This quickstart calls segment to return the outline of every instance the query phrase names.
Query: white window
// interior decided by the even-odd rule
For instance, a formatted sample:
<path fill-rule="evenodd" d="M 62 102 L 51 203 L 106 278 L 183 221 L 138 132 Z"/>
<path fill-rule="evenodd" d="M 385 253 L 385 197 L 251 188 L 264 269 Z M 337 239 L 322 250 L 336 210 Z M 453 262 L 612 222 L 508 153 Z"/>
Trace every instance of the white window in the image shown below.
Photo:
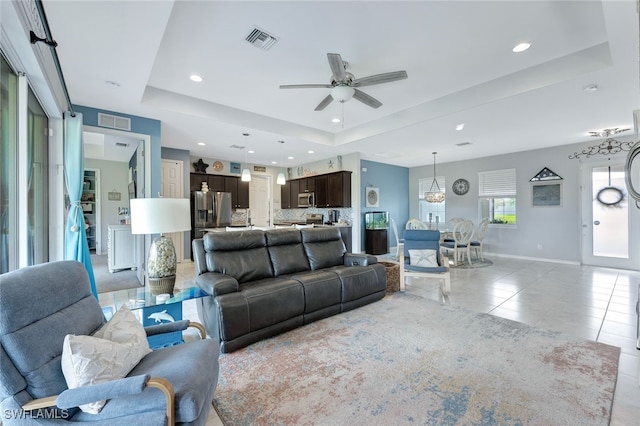
<path fill-rule="evenodd" d="M 431 224 L 434 230 L 436 226 L 443 227 L 446 222 L 446 218 L 445 214 L 446 208 L 446 197 L 444 202 L 440 203 L 430 203 L 425 200 L 424 196 L 425 192 L 430 191 L 433 181 L 433 177 L 429 177 L 427 178 L 419 179 L 419 192 L 418 196 L 419 200 L 419 219 L 427 224 Z M 442 192 L 445 192 L 445 176 L 436 176 L 436 182 Z"/>
<path fill-rule="evenodd" d="M 491 224 L 516 225 L 516 169 L 505 169 L 498 170 L 479 172 L 479 203 L 480 219 L 487 217 Z"/>

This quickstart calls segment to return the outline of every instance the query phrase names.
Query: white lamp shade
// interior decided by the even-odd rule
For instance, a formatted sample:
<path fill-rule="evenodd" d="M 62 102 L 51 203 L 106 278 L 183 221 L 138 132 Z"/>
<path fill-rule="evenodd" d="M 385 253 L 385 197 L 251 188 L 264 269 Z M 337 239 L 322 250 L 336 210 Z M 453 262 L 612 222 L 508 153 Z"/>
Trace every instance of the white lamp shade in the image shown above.
<path fill-rule="evenodd" d="M 191 229 L 191 220 L 190 203 L 189 199 L 175 198 L 139 198 L 130 200 L 131 206 L 131 228 L 132 234 L 155 234 L 187 231 Z"/>
<path fill-rule="evenodd" d="M 247 182 L 251 181 L 251 174 L 249 169 L 247 168 L 246 168 L 242 170 L 241 177 L 241 181 Z"/>
<path fill-rule="evenodd" d="M 285 185 L 286 181 L 286 180 L 285 176 L 283 172 L 280 172 L 277 176 L 276 183 L 279 185 Z"/>
<path fill-rule="evenodd" d="M 340 102 L 345 102 L 351 99 L 355 92 L 354 88 L 347 86 L 337 86 L 332 88 L 330 93 L 332 97 L 336 100 Z"/>

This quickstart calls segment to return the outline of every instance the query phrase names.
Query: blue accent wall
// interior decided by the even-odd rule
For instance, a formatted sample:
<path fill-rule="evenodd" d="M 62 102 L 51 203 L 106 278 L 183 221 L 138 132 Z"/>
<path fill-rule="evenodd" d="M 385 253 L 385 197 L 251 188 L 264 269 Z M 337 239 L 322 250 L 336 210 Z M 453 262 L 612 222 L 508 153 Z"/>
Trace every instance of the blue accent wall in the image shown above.
<path fill-rule="evenodd" d="M 361 247 L 365 247 L 364 213 L 370 211 L 388 211 L 390 218 L 394 219 L 398 226 L 400 235 L 402 235 L 402 229 L 409 218 L 409 168 L 364 160 L 360 160 L 361 172 L 361 190 L 362 198 L 360 202 L 362 215 L 362 228 L 361 232 L 362 238 Z M 366 208 L 366 187 L 375 187 L 379 188 L 379 207 L 371 208 Z M 388 232 L 389 241 L 391 246 L 395 246 L 395 239 L 391 228 Z"/>
<path fill-rule="evenodd" d="M 83 114 L 83 124 L 89 126 L 100 127 L 98 124 L 98 113 L 102 113 L 114 115 L 131 119 L 131 132 L 150 136 L 151 144 L 151 152 L 145 154 L 150 156 L 150 160 L 151 168 L 150 172 L 151 180 L 150 184 L 152 197 L 156 197 L 161 188 L 161 122 L 158 120 L 135 116 L 118 112 L 93 108 L 79 105 L 73 105 L 74 111 Z"/>

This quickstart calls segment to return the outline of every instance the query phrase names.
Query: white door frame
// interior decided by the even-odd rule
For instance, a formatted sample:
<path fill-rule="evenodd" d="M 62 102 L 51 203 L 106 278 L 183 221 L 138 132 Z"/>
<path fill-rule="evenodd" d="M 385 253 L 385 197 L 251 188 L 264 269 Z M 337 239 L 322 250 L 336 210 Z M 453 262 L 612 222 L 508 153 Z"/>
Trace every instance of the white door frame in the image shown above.
<path fill-rule="evenodd" d="M 135 261 L 137 269 L 137 275 L 140 283 L 146 284 L 145 268 L 147 255 L 151 242 L 151 236 L 147 235 L 136 235 L 135 238 L 136 245 L 134 254 L 136 257 Z M 96 133 L 108 134 L 130 139 L 135 139 L 143 142 L 143 147 L 142 152 L 147 153 L 151 153 L 151 136 L 147 134 L 143 134 L 106 128 L 87 125 L 83 125 L 83 130 Z M 138 176 L 138 180 L 143 179 L 143 183 L 142 188 L 144 197 L 147 198 L 151 197 L 151 155 L 138 156 L 144 159 L 143 168 L 143 176 Z M 140 191 L 140 185 L 138 185 L 138 191 Z M 139 148 L 135 151 L 138 152 Z"/>
<path fill-rule="evenodd" d="M 580 176 L 581 200 L 581 260 L 582 264 L 605 267 L 627 269 L 640 270 L 640 238 L 634 238 L 633 236 L 640 235 L 640 210 L 636 208 L 632 199 L 628 199 L 629 205 L 629 224 L 628 228 L 629 238 L 629 256 L 627 259 L 599 256 L 593 256 L 593 239 L 592 224 L 594 220 L 592 208 L 592 192 L 591 171 L 594 166 L 623 165 L 625 160 L 619 156 L 610 159 L 604 158 L 587 159 L 581 160 Z M 627 198 L 628 194 L 625 188 L 621 188 Z"/>

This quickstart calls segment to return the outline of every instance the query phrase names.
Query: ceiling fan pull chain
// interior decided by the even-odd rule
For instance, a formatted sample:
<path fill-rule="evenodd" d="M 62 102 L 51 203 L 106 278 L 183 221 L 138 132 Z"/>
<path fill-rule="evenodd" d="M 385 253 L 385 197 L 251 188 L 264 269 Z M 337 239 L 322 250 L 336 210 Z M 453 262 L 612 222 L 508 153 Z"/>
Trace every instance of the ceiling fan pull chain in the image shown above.
<path fill-rule="evenodd" d="M 344 128 L 344 101 L 341 101 L 342 114 L 341 127 Z"/>

